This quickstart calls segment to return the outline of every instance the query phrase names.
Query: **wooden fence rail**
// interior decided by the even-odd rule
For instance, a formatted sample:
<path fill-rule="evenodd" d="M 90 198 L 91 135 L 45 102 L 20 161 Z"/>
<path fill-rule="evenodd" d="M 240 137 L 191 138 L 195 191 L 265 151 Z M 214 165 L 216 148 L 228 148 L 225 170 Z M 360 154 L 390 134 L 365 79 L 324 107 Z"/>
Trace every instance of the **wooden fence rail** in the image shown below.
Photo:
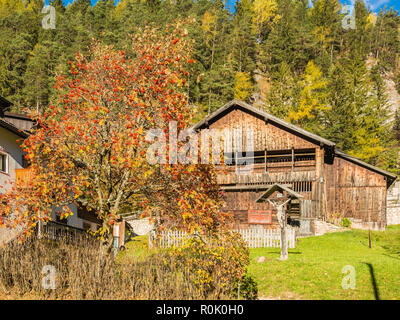
<path fill-rule="evenodd" d="M 91 237 L 85 230 L 77 228 L 60 223 L 51 221 L 40 225 L 37 231 L 38 238 L 45 238 L 51 240 L 59 241 L 63 241 L 69 243 L 80 241 L 87 239 L 91 239 Z"/>
<path fill-rule="evenodd" d="M 281 238 L 279 229 L 275 230 L 267 229 L 242 229 L 238 230 L 233 230 L 239 233 L 249 248 L 276 247 L 281 247 Z M 150 233 L 150 241 L 152 244 L 155 243 L 159 246 L 164 248 L 173 246 L 178 247 L 182 246 L 190 237 L 186 232 L 177 230 L 173 231 L 169 230 L 170 231 L 162 231 L 156 235 L 154 231 Z M 296 239 L 295 234 L 295 229 L 288 227 L 287 230 L 288 248 L 295 248 Z"/>
<path fill-rule="evenodd" d="M 281 245 L 281 237 L 279 229 L 271 230 L 273 229 L 240 229 L 235 231 L 241 234 L 243 239 L 247 244 L 249 248 L 280 247 Z M 295 248 L 296 239 L 295 234 L 295 229 L 287 227 L 288 248 Z"/>

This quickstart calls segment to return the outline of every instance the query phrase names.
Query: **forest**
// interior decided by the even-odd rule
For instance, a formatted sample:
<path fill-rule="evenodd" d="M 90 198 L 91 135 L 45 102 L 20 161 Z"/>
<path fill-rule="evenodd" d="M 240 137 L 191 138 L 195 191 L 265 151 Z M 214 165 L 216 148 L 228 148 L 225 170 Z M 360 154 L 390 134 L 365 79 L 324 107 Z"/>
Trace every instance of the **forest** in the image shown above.
<path fill-rule="evenodd" d="M 189 102 L 195 113 L 193 121 L 199 120 L 234 98 L 242 100 L 334 142 L 345 152 L 400 175 L 399 157 L 400 143 L 400 116 L 397 105 L 391 102 L 400 91 L 400 61 L 399 12 L 387 7 L 377 12 L 372 12 L 362 0 L 355 1 L 354 10 L 355 27 L 344 29 L 343 22 L 347 15 L 339 0 L 313 0 L 310 6 L 308 0 L 237 0 L 233 11 L 228 9 L 222 0 L 210 0 L 122 0 L 116 5 L 113 0 L 99 0 L 93 7 L 89 0 L 77 0 L 66 6 L 59 0 L 49 2 L 56 10 L 56 29 L 42 28 L 43 0 L 0 0 L 0 95 L 11 101 L 15 112 L 23 112 L 25 108 L 44 113 L 56 97 L 54 88 L 58 74 L 68 72 L 70 62 L 79 53 L 85 55 L 93 42 L 100 42 L 133 55 L 129 44 L 134 36 L 147 26 L 154 25 L 161 29 L 174 21 L 181 22 L 193 44 L 193 57 L 195 62 L 188 73 L 189 91 Z M 388 84 L 394 84 L 395 91 L 388 90 Z"/>

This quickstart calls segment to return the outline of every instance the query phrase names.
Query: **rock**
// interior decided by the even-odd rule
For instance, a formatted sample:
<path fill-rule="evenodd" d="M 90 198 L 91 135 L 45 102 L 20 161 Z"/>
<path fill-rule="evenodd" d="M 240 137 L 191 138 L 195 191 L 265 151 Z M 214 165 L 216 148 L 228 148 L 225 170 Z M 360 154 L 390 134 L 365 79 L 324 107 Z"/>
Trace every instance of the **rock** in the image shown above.
<path fill-rule="evenodd" d="M 257 260 L 258 263 L 262 263 L 266 261 L 266 257 L 262 256 L 260 257 L 258 257 Z"/>

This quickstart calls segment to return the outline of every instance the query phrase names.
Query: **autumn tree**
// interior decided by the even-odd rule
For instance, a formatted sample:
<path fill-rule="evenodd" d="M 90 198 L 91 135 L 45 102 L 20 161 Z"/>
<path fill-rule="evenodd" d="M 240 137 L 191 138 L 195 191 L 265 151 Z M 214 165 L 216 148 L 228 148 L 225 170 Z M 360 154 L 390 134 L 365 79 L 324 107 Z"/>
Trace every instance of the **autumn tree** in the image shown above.
<path fill-rule="evenodd" d="M 310 61 L 307 66 L 300 83 L 301 90 L 297 107 L 289 111 L 288 118 L 289 121 L 300 125 L 306 129 L 316 132 L 321 128 L 320 124 L 325 112 L 330 109 L 327 99 L 327 88 L 328 82 L 324 77 L 321 70 L 316 66 L 314 62 Z"/>
<path fill-rule="evenodd" d="M 187 101 L 187 65 L 193 62 L 190 57 L 190 43 L 183 28 L 178 24 L 161 34 L 160 30 L 148 28 L 132 39 L 131 56 L 98 43 L 93 44 L 89 58 L 78 54 L 75 60 L 70 62 L 70 73 L 58 76 L 56 87 L 60 98 L 46 112 L 35 116 L 39 127 L 22 145 L 31 164 L 32 178 L 28 186 L 18 184 L 9 192 L 0 197 L 1 224 L 23 225 L 28 235 L 39 221 L 48 221 L 53 210 L 57 207 L 62 218 L 71 214 L 68 204 L 77 202 L 92 210 L 104 222 L 100 232 L 109 249 L 112 242 L 112 225 L 117 216 L 122 215 L 124 208 L 140 208 L 144 213 L 152 212 L 160 223 L 182 227 L 189 232 L 218 230 L 227 216 L 219 212 L 219 193 L 215 178 L 209 166 L 188 163 L 182 164 L 170 160 L 170 148 L 166 149 L 165 161 L 150 162 L 147 155 L 151 141 L 147 134 L 150 129 L 159 128 L 168 140 L 171 123 L 180 131 L 187 127 L 191 114 Z M 163 155 L 161 151 L 157 154 L 162 159 Z"/>
<path fill-rule="evenodd" d="M 246 73 L 242 72 L 238 72 L 235 76 L 235 84 L 234 88 L 235 92 L 234 96 L 235 98 L 240 100 L 245 101 L 250 97 L 253 87 L 251 81 L 250 75 Z"/>

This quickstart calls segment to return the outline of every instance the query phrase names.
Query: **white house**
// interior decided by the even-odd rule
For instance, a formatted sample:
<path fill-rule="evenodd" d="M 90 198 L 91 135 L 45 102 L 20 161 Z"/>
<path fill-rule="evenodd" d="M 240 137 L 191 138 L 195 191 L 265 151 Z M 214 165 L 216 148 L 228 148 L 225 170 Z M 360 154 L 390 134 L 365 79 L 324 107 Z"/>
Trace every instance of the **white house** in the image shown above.
<path fill-rule="evenodd" d="M 18 176 L 23 176 L 29 173 L 23 151 L 20 146 L 21 142 L 16 141 L 25 139 L 29 136 L 29 132 L 32 128 L 34 124 L 30 118 L 24 115 L 7 112 L 12 103 L 0 96 L 0 193 L 3 193 L 9 189 Z M 79 208 L 76 204 L 71 204 L 71 209 L 74 214 L 70 216 L 65 220 L 61 220 L 56 216 L 55 209 L 52 217 L 53 223 L 61 228 L 67 226 L 83 230 L 91 229 L 96 230 L 100 222 L 94 215 L 87 212 L 84 208 Z M 20 230 L 7 230 L 3 228 L 0 231 L 0 244 L 13 238 Z"/>

